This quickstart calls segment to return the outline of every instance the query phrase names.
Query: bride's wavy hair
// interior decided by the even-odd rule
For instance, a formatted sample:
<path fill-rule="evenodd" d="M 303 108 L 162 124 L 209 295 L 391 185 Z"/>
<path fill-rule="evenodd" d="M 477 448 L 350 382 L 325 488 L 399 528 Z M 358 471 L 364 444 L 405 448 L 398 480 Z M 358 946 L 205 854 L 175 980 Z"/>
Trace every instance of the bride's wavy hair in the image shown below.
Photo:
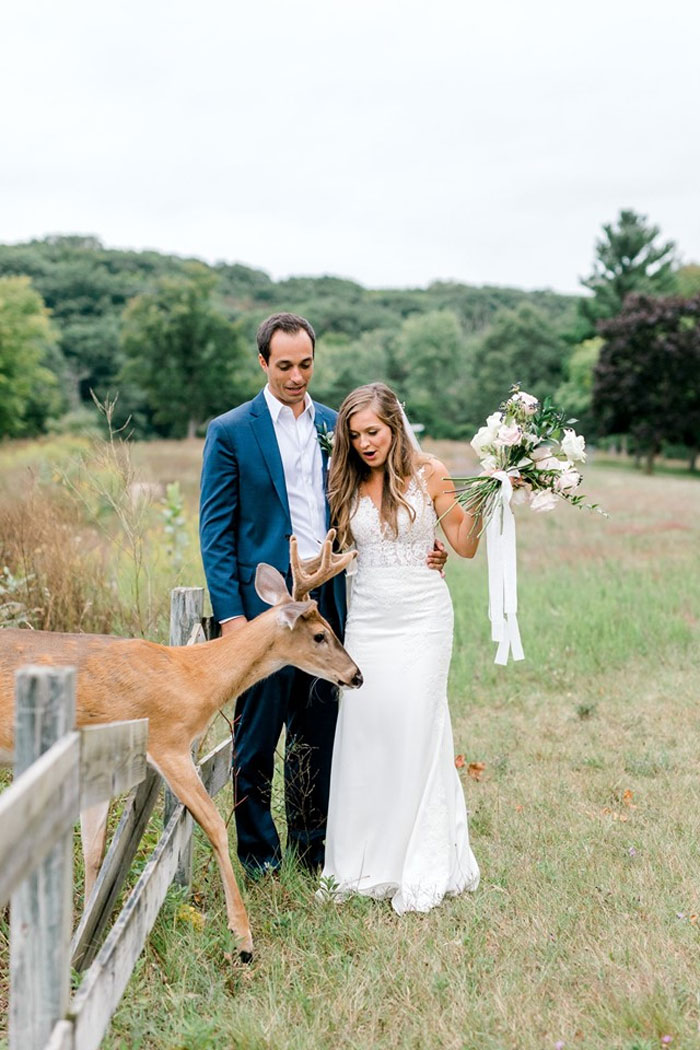
<path fill-rule="evenodd" d="M 336 528 L 341 548 L 351 547 L 353 540 L 350 521 L 357 498 L 360 484 L 370 476 L 371 471 L 352 446 L 350 435 L 350 419 L 355 413 L 370 408 L 392 431 L 391 446 L 385 463 L 381 509 L 381 519 L 388 524 L 395 537 L 398 533 L 397 514 L 399 506 L 404 506 L 413 522 L 416 512 L 404 496 L 406 480 L 414 474 L 418 466 L 429 460 L 413 448 L 405 427 L 400 404 L 392 389 L 379 382 L 362 386 L 352 391 L 341 404 L 336 423 L 328 485 L 328 495 L 332 521 Z"/>

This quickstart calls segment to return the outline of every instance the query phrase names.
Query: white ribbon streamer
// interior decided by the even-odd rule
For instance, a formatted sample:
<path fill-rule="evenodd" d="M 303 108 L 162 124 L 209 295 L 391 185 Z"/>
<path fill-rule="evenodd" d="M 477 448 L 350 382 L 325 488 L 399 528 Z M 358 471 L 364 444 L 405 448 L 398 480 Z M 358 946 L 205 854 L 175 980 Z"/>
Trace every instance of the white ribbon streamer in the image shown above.
<path fill-rule="evenodd" d="M 506 666 L 510 652 L 515 662 L 524 658 L 517 618 L 517 578 L 515 521 L 510 504 L 513 490 L 510 476 L 504 471 L 498 471 L 492 476 L 501 482 L 499 503 L 496 511 L 486 527 L 486 534 L 489 586 L 489 615 L 492 627 L 492 640 L 499 642 L 494 663 Z"/>

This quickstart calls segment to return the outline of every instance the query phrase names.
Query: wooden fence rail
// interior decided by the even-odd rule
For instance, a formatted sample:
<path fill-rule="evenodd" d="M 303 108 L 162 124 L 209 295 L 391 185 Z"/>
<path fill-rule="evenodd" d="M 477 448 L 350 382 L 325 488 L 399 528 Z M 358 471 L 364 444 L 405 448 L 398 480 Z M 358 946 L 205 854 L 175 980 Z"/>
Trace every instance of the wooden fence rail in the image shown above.
<path fill-rule="evenodd" d="M 75 671 L 70 668 L 32 667 L 17 672 L 15 782 L 0 795 L 0 907 L 11 897 L 10 960 L 10 1050 L 97 1050 L 174 878 L 184 881 L 190 878 L 192 818 L 177 800 L 169 802 L 163 834 L 102 947 L 100 943 L 160 789 L 161 777 L 146 765 L 147 721 L 123 722 L 74 730 Z M 73 829 L 81 809 L 132 790 L 87 908 L 71 942 Z M 180 589 L 174 593 L 171 614 L 171 641 L 175 644 L 194 644 L 213 629 L 201 619 L 202 588 Z M 216 794 L 230 779 L 232 743 L 228 738 L 200 763 L 200 774 L 209 794 Z M 70 1002 L 70 964 L 86 971 L 79 989 Z"/>

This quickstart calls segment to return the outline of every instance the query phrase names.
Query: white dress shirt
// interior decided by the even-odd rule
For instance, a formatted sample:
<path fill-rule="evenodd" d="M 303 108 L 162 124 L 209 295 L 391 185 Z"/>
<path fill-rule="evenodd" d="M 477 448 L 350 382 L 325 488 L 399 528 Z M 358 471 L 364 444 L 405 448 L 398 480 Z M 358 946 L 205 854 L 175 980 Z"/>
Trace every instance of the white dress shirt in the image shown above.
<path fill-rule="evenodd" d="M 300 557 L 304 559 L 317 555 L 326 533 L 326 504 L 323 483 L 322 455 L 315 426 L 315 409 L 309 394 L 305 394 L 304 409 L 299 417 L 295 417 L 292 409 L 278 400 L 265 385 L 264 394 L 272 420 L 282 461 L 293 532 L 297 539 Z"/>

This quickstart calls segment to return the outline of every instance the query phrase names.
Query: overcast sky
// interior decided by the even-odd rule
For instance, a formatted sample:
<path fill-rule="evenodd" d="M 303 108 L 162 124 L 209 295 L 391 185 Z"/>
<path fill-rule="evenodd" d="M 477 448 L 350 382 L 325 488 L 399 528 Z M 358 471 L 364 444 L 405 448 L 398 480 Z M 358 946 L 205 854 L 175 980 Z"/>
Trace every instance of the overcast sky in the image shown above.
<path fill-rule="evenodd" d="M 187 0 L 45 0 L 24 0 L 4 8 L 0 73 L 0 241 L 13 242 L 52 233 L 93 233 L 110 246 L 156 249 L 213 260 L 239 261 L 279 276 L 331 273 L 374 286 L 423 285 L 436 278 L 573 291 L 590 268 L 598 230 L 625 206 L 645 213 L 677 242 L 683 259 L 700 261 L 700 3 L 696 0 L 479 0 L 343 0 Z"/>

